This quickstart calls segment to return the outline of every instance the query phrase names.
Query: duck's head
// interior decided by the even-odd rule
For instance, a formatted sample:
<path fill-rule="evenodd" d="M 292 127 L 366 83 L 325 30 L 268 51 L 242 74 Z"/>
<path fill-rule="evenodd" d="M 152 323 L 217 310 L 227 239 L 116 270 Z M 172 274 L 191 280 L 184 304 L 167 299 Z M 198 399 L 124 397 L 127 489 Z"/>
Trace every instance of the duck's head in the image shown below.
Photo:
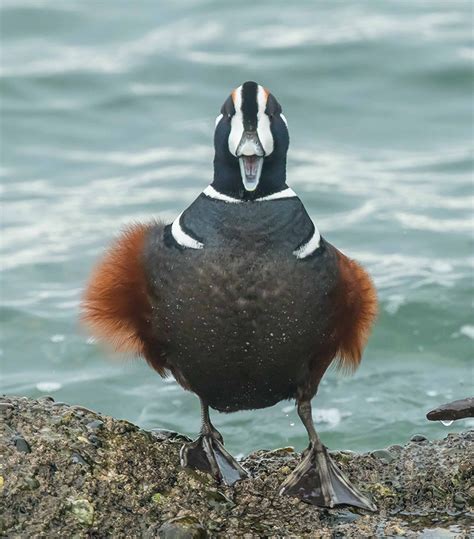
<path fill-rule="evenodd" d="M 215 150 L 213 187 L 219 191 L 239 198 L 250 199 L 270 194 L 286 187 L 286 156 L 289 144 L 288 126 L 280 105 L 274 96 L 266 88 L 249 80 L 234 90 L 222 106 L 220 115 L 216 119 L 214 142 Z"/>

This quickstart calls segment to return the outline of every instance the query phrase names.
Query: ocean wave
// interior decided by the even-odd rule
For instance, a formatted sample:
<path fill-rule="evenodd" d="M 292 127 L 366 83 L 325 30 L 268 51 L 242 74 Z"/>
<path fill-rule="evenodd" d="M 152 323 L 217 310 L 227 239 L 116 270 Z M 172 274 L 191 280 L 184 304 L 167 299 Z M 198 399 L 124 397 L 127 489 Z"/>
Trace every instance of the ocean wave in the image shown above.
<path fill-rule="evenodd" d="M 7 50 L 0 67 L 0 77 L 41 76 L 62 75 L 73 72 L 97 72 L 107 74 L 116 74 L 126 72 L 159 50 L 161 54 L 170 54 L 178 56 L 191 52 L 195 47 L 213 42 L 223 35 L 224 30 L 220 22 L 204 22 L 200 27 L 198 33 L 194 31 L 195 23 L 194 19 L 183 19 L 151 30 L 143 36 L 127 41 L 121 41 L 119 45 L 110 46 L 90 45 L 71 45 L 51 40 L 26 38 L 19 42 L 7 43 Z M 41 55 L 31 54 L 37 50 L 41 50 Z"/>
<path fill-rule="evenodd" d="M 364 42 L 390 38 L 403 38 L 414 37 L 432 40 L 441 38 L 461 23 L 465 22 L 462 14 L 455 11 L 444 11 L 421 14 L 408 15 L 403 12 L 385 14 L 369 12 L 360 7 L 351 6 L 336 10 L 332 13 L 326 13 L 324 18 L 315 18 L 313 10 L 302 10 L 300 18 L 288 17 L 290 24 L 261 24 L 258 29 L 244 30 L 240 35 L 240 40 L 248 45 L 258 43 L 261 48 L 286 49 L 311 45 L 331 45 Z"/>
<path fill-rule="evenodd" d="M 243 66 L 260 60 L 255 53 L 260 50 L 290 51 L 297 48 L 336 45 L 351 45 L 385 40 L 448 41 L 456 40 L 460 45 L 455 50 L 461 59 L 467 55 L 463 42 L 470 39 L 470 26 L 463 13 L 450 3 L 451 7 L 425 8 L 419 6 L 417 10 L 386 10 L 371 6 L 338 6 L 320 11 L 306 7 L 296 11 L 286 4 L 279 7 L 279 17 L 275 20 L 273 4 L 257 6 L 252 13 L 243 10 L 238 14 L 242 21 L 234 26 L 229 22 L 235 18 L 235 7 L 215 3 L 212 9 L 203 14 L 197 9 L 190 15 L 185 9 L 178 15 L 161 17 L 159 25 L 152 16 L 142 33 L 116 41 L 112 44 L 96 39 L 94 44 L 78 44 L 62 34 L 48 39 L 31 37 L 26 34 L 22 40 L 6 41 L 0 73 L 3 77 L 48 76 L 63 76 L 69 73 L 99 73 L 111 75 L 133 71 L 147 62 L 152 63 L 156 53 L 163 59 L 215 66 Z M 85 20 L 93 20 L 93 15 L 80 4 L 31 1 L 19 3 L 10 1 L 3 3 L 3 10 L 10 12 L 20 6 L 68 12 L 72 23 L 78 13 Z M 172 12 L 175 3 L 163 2 L 165 9 Z M 257 13 L 259 25 L 252 24 Z M 107 13 L 111 25 L 116 20 Z M 114 18 L 121 16 L 118 7 Z"/>

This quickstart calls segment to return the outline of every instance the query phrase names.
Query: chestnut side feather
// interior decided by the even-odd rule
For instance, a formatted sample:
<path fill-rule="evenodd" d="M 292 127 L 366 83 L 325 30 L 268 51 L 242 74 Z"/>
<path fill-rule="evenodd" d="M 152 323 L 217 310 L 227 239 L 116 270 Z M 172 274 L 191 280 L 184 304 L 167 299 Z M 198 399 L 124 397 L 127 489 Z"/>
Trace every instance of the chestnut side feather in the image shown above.
<path fill-rule="evenodd" d="M 153 228 L 153 224 L 135 224 L 127 227 L 109 249 L 103 258 L 94 269 L 84 294 L 81 306 L 82 312 L 81 321 L 98 340 L 110 345 L 118 352 L 130 353 L 143 356 L 163 377 L 166 373 L 165 361 L 160 359 L 160 345 L 153 336 L 150 322 L 152 309 L 148 298 L 146 280 L 142 259 L 147 233 Z"/>
<path fill-rule="evenodd" d="M 348 371 L 355 371 L 360 363 L 363 350 L 366 344 L 373 324 L 377 316 L 378 306 L 376 290 L 368 273 L 355 261 L 337 251 L 340 276 L 340 282 L 338 289 L 336 303 L 338 307 L 336 320 L 338 349 L 336 361 L 337 368 Z"/>

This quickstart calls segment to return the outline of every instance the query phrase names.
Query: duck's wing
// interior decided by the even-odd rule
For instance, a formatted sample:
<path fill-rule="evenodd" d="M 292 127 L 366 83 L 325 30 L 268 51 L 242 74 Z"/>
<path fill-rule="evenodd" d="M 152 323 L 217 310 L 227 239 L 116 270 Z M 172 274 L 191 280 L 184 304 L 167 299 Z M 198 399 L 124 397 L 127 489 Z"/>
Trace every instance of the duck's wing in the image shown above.
<path fill-rule="evenodd" d="M 162 225 L 155 223 L 135 224 L 126 228 L 95 267 L 87 284 L 81 305 L 82 321 L 96 339 L 110 345 L 118 352 L 143 356 L 161 375 L 166 375 L 166 363 L 161 354 L 161 346 L 159 340 L 152 330 L 152 308 L 147 291 L 147 282 L 144 264 L 144 251 L 149 234 L 157 232 L 157 228 L 162 229 Z"/>

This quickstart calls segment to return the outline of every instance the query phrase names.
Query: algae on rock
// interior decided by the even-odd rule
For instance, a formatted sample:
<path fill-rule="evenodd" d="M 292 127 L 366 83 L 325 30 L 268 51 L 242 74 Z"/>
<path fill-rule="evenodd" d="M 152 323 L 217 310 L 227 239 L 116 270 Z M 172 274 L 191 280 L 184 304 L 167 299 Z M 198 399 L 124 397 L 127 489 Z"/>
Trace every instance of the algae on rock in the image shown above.
<path fill-rule="evenodd" d="M 312 537 L 418 536 L 425 528 L 447 534 L 451 525 L 454 537 L 468 537 L 467 520 L 474 493 L 473 485 L 474 433 L 451 434 L 441 441 L 420 440 L 366 454 L 333 451 L 333 456 L 344 471 L 359 488 L 373 497 L 380 510 L 375 515 L 344 508 L 325 510 L 308 505 L 297 499 L 278 495 L 280 483 L 297 464 L 299 457 L 290 447 L 272 451 L 256 451 L 242 462 L 252 476 L 230 488 L 216 484 L 211 477 L 199 472 L 183 470 L 179 463 L 179 450 L 186 437 L 166 431 L 144 431 L 128 422 L 110 418 L 78 406 L 56 403 L 50 398 L 34 400 L 4 396 L 0 401 L 0 535 L 18 537 Z"/>

